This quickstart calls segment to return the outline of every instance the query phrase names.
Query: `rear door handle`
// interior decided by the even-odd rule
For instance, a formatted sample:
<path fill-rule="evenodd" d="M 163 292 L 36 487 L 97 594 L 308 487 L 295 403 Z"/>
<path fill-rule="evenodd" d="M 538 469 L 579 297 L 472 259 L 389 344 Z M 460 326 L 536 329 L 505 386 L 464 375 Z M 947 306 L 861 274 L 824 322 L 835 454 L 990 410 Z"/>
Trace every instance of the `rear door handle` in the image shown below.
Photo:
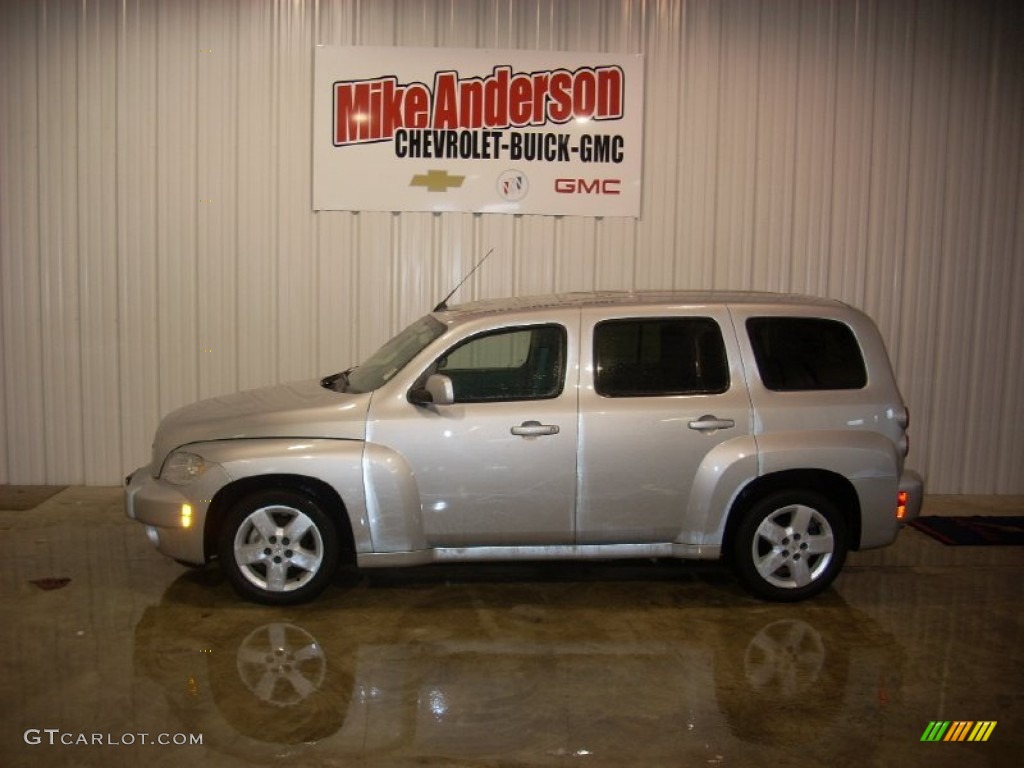
<path fill-rule="evenodd" d="M 532 437 L 558 434 L 560 430 L 559 426 L 555 425 L 544 425 L 538 421 L 530 420 L 524 421 L 521 425 L 512 427 L 510 432 L 514 435 L 528 437 Z"/>
<path fill-rule="evenodd" d="M 713 415 L 705 415 L 688 423 L 689 428 L 698 431 L 710 433 L 719 429 L 726 429 L 735 427 L 735 421 L 731 419 L 720 419 Z"/>

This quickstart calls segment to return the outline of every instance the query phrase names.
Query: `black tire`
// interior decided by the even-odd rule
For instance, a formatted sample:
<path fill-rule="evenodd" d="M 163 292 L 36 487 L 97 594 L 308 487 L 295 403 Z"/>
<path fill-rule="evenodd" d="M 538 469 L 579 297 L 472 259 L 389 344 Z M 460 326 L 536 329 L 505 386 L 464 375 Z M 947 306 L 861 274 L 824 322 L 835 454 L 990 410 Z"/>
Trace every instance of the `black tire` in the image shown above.
<path fill-rule="evenodd" d="M 731 548 L 732 559 L 738 578 L 755 595 L 772 601 L 793 602 L 812 597 L 827 589 L 841 569 L 849 546 L 847 527 L 844 518 L 835 505 L 824 496 L 814 491 L 793 490 L 773 492 L 756 501 L 747 512 L 736 531 Z"/>
<path fill-rule="evenodd" d="M 294 605 L 311 600 L 329 584 L 338 566 L 340 548 L 336 524 L 315 499 L 301 492 L 284 489 L 275 489 L 255 493 L 242 499 L 228 512 L 219 535 L 218 552 L 222 570 L 238 593 L 251 601 L 273 605 Z"/>

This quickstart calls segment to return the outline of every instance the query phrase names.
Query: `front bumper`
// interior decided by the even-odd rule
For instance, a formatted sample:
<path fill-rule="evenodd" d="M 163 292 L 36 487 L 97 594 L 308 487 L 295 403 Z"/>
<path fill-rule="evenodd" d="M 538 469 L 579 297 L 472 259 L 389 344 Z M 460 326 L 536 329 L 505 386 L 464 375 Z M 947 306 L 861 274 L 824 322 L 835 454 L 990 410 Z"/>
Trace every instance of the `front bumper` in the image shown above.
<path fill-rule="evenodd" d="M 173 485 L 153 477 L 150 465 L 138 469 L 127 478 L 124 497 L 126 516 L 146 525 L 147 535 L 158 551 L 178 561 L 200 565 L 206 561 L 204 545 L 205 517 L 211 495 L 203 494 L 203 489 L 211 484 L 217 485 L 215 477 L 206 477 L 212 473 L 223 473 L 218 466 L 211 467 L 204 476 L 202 482 L 183 487 Z M 182 515 L 185 504 L 191 509 L 191 516 Z"/>

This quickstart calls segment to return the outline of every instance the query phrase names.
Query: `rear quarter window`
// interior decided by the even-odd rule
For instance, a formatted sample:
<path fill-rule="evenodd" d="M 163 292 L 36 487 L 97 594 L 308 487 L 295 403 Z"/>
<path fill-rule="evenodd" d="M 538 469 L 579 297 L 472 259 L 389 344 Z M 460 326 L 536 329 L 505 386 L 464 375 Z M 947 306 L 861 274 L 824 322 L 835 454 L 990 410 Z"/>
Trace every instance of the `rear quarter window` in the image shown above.
<path fill-rule="evenodd" d="M 858 389 L 867 385 L 867 375 L 863 355 L 854 333 L 846 324 L 833 319 L 796 317 L 756 317 L 747 320 L 746 325 L 761 379 L 767 389 L 780 392 L 797 391 Z"/>

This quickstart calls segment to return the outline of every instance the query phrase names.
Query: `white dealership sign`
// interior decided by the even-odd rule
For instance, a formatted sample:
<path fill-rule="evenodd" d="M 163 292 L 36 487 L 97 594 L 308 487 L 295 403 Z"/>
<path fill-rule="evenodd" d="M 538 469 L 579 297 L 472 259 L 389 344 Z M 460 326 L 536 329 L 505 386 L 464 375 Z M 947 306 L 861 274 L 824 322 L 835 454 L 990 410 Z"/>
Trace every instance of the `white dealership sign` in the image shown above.
<path fill-rule="evenodd" d="M 643 125 L 643 61 L 640 55 L 465 49 L 318 46 L 315 56 L 313 203 L 317 210 L 445 211 L 594 216 L 640 216 Z"/>

